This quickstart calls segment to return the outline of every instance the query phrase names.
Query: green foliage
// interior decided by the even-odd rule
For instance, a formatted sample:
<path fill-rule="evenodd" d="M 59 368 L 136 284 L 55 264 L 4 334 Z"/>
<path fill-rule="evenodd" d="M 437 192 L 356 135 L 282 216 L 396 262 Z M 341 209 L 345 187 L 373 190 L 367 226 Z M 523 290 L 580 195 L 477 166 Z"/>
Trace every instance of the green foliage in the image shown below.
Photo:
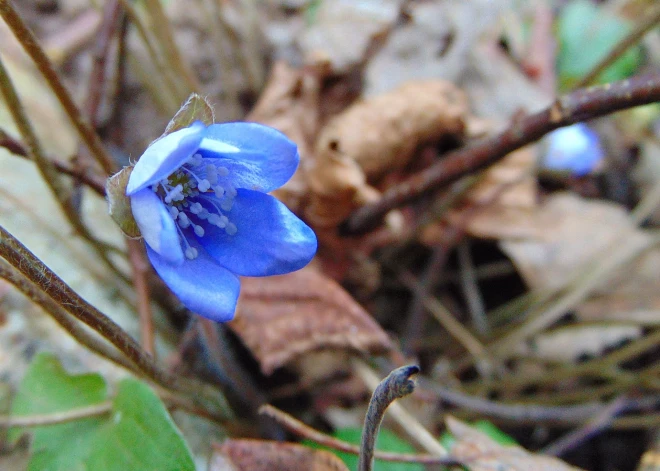
<path fill-rule="evenodd" d="M 602 8 L 595 5 L 590 0 L 577 0 L 569 3 L 563 8 L 558 19 L 558 38 L 560 47 L 558 57 L 558 72 L 561 90 L 568 89 L 578 80 L 589 72 L 599 61 L 603 59 L 620 40 L 629 33 L 631 26 L 625 21 Z M 641 48 L 637 46 L 630 49 L 602 73 L 597 79 L 597 83 L 605 83 L 623 79 L 634 74 L 641 64 L 642 58 Z"/>
<path fill-rule="evenodd" d="M 32 454 L 27 471 L 45 470 L 56 471 L 86 470 L 105 471 L 142 470 L 150 469 L 165 471 L 194 471 L 194 464 L 186 444 L 161 401 L 148 386 L 134 379 L 125 379 L 119 384 L 117 394 L 113 401 L 111 412 L 106 416 L 83 419 L 62 424 L 37 427 L 33 429 Z M 54 356 L 40 353 L 35 359 L 24 377 L 12 406 L 12 414 L 18 416 L 53 413 L 101 403 L 107 398 L 106 383 L 99 374 L 69 375 Z M 12 429 L 10 438 L 15 439 L 23 431 Z"/>
<path fill-rule="evenodd" d="M 416 450 L 408 443 L 399 438 L 398 436 L 386 429 L 381 429 L 376 442 L 376 450 L 401 453 L 416 453 Z M 400 463 L 375 460 L 374 465 L 374 471 L 424 471 L 424 466 L 413 463 Z M 334 437 L 343 441 L 357 445 L 360 445 L 361 433 L 361 429 L 355 428 L 344 428 L 336 431 Z M 357 470 L 358 462 L 358 458 L 356 455 L 330 450 L 340 457 L 351 471 Z M 305 444 L 314 448 L 320 448 L 319 445 L 313 442 L 306 441 Z"/>

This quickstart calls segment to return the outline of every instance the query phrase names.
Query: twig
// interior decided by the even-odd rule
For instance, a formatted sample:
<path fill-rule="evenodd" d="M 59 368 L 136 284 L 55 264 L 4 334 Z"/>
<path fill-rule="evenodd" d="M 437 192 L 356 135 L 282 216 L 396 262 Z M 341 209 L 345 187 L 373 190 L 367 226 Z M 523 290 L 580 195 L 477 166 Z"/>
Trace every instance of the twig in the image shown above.
<path fill-rule="evenodd" d="M 575 88 L 583 87 L 590 84 L 606 69 L 612 64 L 630 48 L 642 39 L 644 35 L 660 23 L 660 5 L 655 4 L 655 9 L 650 6 L 648 14 L 644 14 L 642 20 L 633 29 L 630 33 L 620 40 L 616 45 L 599 63 L 594 66 L 590 72 L 577 82 Z"/>
<path fill-rule="evenodd" d="M 185 82 L 184 88 L 185 90 L 184 96 L 199 91 L 199 86 L 189 67 L 184 61 L 177 45 L 174 39 L 170 22 L 166 15 L 160 0 L 145 0 L 144 5 L 149 14 L 153 30 L 158 38 L 170 65 Z"/>
<path fill-rule="evenodd" d="M 464 294 L 472 320 L 473 327 L 480 335 L 485 336 L 489 334 L 490 330 L 486 316 L 486 312 L 483 300 L 476 279 L 475 270 L 470 252 L 470 247 L 468 242 L 465 240 L 458 245 L 458 255 L 461 284 L 462 290 Z"/>
<path fill-rule="evenodd" d="M 420 297 L 425 307 L 437 320 L 473 357 L 476 362 L 487 364 L 488 362 L 486 349 L 480 341 L 467 329 L 436 299 L 420 292 Z M 399 275 L 399 280 L 409 289 L 413 292 L 418 292 L 420 289 L 419 284 L 415 277 L 407 271 L 402 271 Z"/>
<path fill-rule="evenodd" d="M 288 430 L 302 438 L 308 439 L 326 447 L 336 450 L 356 455 L 360 454 L 360 447 L 335 438 L 314 429 L 308 426 L 287 413 L 268 404 L 259 407 L 259 413 L 270 417 L 275 420 Z M 455 461 L 445 457 L 431 455 L 413 454 L 404 454 L 389 452 L 385 452 L 376 450 L 374 453 L 374 459 L 384 461 L 410 463 L 418 463 L 430 465 L 435 464 L 454 465 Z"/>
<path fill-rule="evenodd" d="M 416 441 L 423 449 L 432 454 L 440 456 L 447 456 L 447 451 L 427 429 L 398 403 L 392 403 L 389 409 L 390 414 L 394 420 L 396 420 L 412 439 Z M 379 378 L 375 372 L 364 362 L 354 358 L 351 363 L 354 370 L 357 374 L 366 384 L 373 392 L 377 388 L 380 382 Z"/>
<path fill-rule="evenodd" d="M 397 399 L 407 396 L 413 392 L 415 384 L 411 377 L 419 372 L 419 367 L 414 365 L 401 367 L 393 371 L 375 388 L 366 414 L 362 433 L 359 458 L 358 471 L 371 471 L 373 463 L 375 443 L 385 412 L 389 405 Z"/>
<path fill-rule="evenodd" d="M 133 283 L 137 299 L 137 309 L 140 321 L 141 345 L 146 352 L 155 358 L 155 344 L 153 320 L 153 316 L 149 291 L 149 287 L 146 279 L 148 268 L 142 252 L 142 246 L 137 240 L 126 238 L 128 253 L 133 276 Z"/>
<path fill-rule="evenodd" d="M 93 352 L 129 371 L 136 372 L 135 366 L 129 362 L 112 347 L 108 344 L 102 341 L 83 328 L 77 321 L 73 320 L 69 313 L 49 297 L 35 285 L 8 263 L 0 259 L 0 278 L 4 279 L 13 285 L 34 303 L 38 305 L 60 325 L 64 329 L 82 345 L 86 347 Z"/>
<path fill-rule="evenodd" d="M 448 403 L 474 412 L 492 417 L 506 418 L 512 420 L 526 420 L 535 422 L 548 421 L 584 420 L 603 410 L 603 405 L 599 403 L 588 403 L 576 405 L 558 406 L 546 406 L 527 404 L 513 404 L 503 403 L 469 395 L 461 392 L 448 389 L 425 381 L 423 387 L 436 393 L 441 400 Z"/>
<path fill-rule="evenodd" d="M 100 196 L 105 197 L 105 183 L 103 179 L 93 175 L 83 169 L 76 168 L 66 163 L 52 158 L 47 158 L 58 172 L 71 176 L 82 182 Z M 27 149 L 24 144 L 8 135 L 4 131 L 0 130 L 0 147 L 4 148 L 16 156 L 31 160 Z"/>
<path fill-rule="evenodd" d="M 27 416 L 0 416 L 0 428 L 17 427 L 34 427 L 60 424 L 93 417 L 96 417 L 108 414 L 112 409 L 112 401 L 105 401 L 101 403 L 60 412 L 55 412 L 44 414 L 38 414 Z"/>
<path fill-rule="evenodd" d="M 82 298 L 13 236 L 0 226 L 0 255 L 4 258 L 29 280 L 38 286 L 57 303 L 79 320 L 90 327 L 111 343 L 130 360 L 141 374 L 167 389 L 177 390 L 192 394 L 211 403 L 219 404 L 228 416 L 230 413 L 225 400 L 220 391 L 204 383 L 188 378 L 178 377 L 170 374 L 159 367 L 148 354 L 141 349 L 140 345 L 112 320 Z"/>
<path fill-rule="evenodd" d="M 377 226 L 385 214 L 392 209 L 406 204 L 426 193 L 456 180 L 462 176 L 488 166 L 515 150 L 533 142 L 555 129 L 581 121 L 609 114 L 624 109 L 655 102 L 660 100 L 660 72 L 643 75 L 601 86 L 577 90 L 567 95 L 557 98 L 551 106 L 542 111 L 513 121 L 508 129 L 497 136 L 484 139 L 448 154 L 437 163 L 388 190 L 378 202 L 359 208 L 342 224 L 342 229 L 345 234 L 356 234 L 363 233 Z"/>
<path fill-rule="evenodd" d="M 543 448 L 540 453 L 556 456 L 560 456 L 564 454 L 568 451 L 575 448 L 587 440 L 608 427 L 611 423 L 613 418 L 622 412 L 626 407 L 627 399 L 625 395 L 621 395 L 606 406 L 591 420 L 586 424 L 578 429 L 571 432 Z"/>
<path fill-rule="evenodd" d="M 103 146 L 98 136 L 84 118 L 70 95 L 60 80 L 52 64 L 32 33 L 12 6 L 10 0 L 0 0 L 0 14 L 15 36 L 32 59 L 65 110 L 72 123 L 98 163 L 108 175 L 112 174 L 116 166 L 113 160 Z"/>

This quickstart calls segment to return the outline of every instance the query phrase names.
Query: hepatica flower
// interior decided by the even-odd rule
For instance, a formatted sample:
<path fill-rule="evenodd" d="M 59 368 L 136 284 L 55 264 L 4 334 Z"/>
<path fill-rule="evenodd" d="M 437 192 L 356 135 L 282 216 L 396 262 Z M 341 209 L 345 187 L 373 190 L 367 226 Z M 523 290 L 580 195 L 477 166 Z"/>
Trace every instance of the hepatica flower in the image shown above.
<path fill-rule="evenodd" d="M 167 135 L 151 144 L 137 162 L 130 175 L 126 189 L 134 218 L 146 243 L 148 257 L 158 274 L 187 308 L 214 321 L 226 321 L 233 318 L 240 287 L 238 276 L 264 276 L 284 274 L 300 269 L 308 263 L 316 252 L 317 242 L 314 232 L 275 198 L 267 194 L 286 183 L 296 170 L 299 160 L 296 145 L 278 131 L 263 125 L 242 122 L 208 125 L 196 123 Z"/>

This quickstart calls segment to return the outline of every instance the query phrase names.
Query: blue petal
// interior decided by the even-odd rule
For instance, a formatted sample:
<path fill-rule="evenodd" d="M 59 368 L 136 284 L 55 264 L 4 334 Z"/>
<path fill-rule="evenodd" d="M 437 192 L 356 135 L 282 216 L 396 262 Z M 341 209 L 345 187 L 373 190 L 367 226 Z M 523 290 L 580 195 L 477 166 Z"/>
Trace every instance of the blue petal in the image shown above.
<path fill-rule="evenodd" d="M 198 256 L 193 260 L 187 260 L 179 267 L 172 266 L 147 246 L 147 253 L 150 261 L 158 274 L 184 305 L 193 312 L 217 322 L 223 322 L 231 320 L 234 316 L 235 310 L 240 288 L 239 279 L 212 259 L 195 241 L 191 241 L 191 245 L 198 249 Z"/>
<path fill-rule="evenodd" d="M 578 123 L 554 131 L 547 136 L 547 147 L 543 162 L 544 167 L 554 170 L 567 171 L 577 176 L 584 176 L 593 171 L 604 158 L 604 152 L 601 146 L 598 134 L 583 123 Z"/>
<path fill-rule="evenodd" d="M 132 212 L 142 235 L 149 247 L 169 263 L 179 265 L 185 260 L 175 223 L 164 204 L 151 189 L 147 188 L 136 193 L 130 198 Z"/>
<path fill-rule="evenodd" d="M 202 122 L 195 122 L 190 127 L 181 129 L 165 136 L 152 143 L 145 151 L 136 164 L 130 176 L 126 191 L 129 196 L 167 177 L 187 161 L 197 150 L 207 129 Z"/>
<path fill-rule="evenodd" d="M 215 164 L 224 166 L 230 170 L 229 178 L 235 187 L 255 190 L 263 192 L 270 192 L 284 185 L 296 171 L 299 161 L 299 157 L 296 144 L 280 132 L 270 127 L 255 123 L 235 122 L 236 123 L 213 124 L 208 127 L 206 136 L 201 142 L 199 150 L 203 157 L 213 159 Z M 225 153 L 214 150 L 214 146 L 217 141 L 234 146 L 241 150 L 237 153 Z"/>
<path fill-rule="evenodd" d="M 209 224 L 204 224 L 205 236 L 197 238 L 211 256 L 231 271 L 241 276 L 267 276 L 288 273 L 302 268 L 313 258 L 317 248 L 317 240 L 313 231 L 284 205 L 275 198 L 266 194 L 249 190 L 239 189 L 232 208 L 226 215 L 237 227 L 237 233 L 229 236 L 224 230 Z M 200 201 L 210 212 L 214 209 L 206 202 Z"/>

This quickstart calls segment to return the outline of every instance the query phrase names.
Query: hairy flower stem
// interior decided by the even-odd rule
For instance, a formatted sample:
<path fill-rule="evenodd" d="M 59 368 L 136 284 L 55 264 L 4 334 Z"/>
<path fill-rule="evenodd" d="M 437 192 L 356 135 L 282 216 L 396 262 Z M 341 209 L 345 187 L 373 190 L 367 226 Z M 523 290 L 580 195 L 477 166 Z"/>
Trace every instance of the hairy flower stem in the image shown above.
<path fill-rule="evenodd" d="M 38 305 L 64 329 L 81 344 L 93 352 L 122 367 L 134 373 L 137 372 L 135 366 L 108 344 L 92 335 L 70 316 L 68 312 L 16 269 L 4 260 L 0 260 L 0 278 L 4 279 L 13 285 L 34 303 Z"/>
<path fill-rule="evenodd" d="M 166 388 L 191 394 L 208 402 L 219 404 L 225 413 L 229 415 L 226 402 L 219 391 L 207 385 L 188 378 L 176 377 L 161 369 L 146 352 L 141 349 L 140 345 L 117 324 L 83 299 L 33 254 L 0 225 L 0 255 L 19 271 L 31 282 L 38 286 L 55 302 L 79 320 L 90 327 L 111 343 L 129 359 L 140 373 L 157 384 Z"/>
<path fill-rule="evenodd" d="M 65 110 L 69 118 L 93 156 L 108 176 L 116 170 L 116 165 L 111 157 L 102 144 L 99 137 L 84 118 L 71 96 L 60 80 L 51 62 L 33 34 L 13 7 L 9 0 L 0 0 L 0 14 L 24 49 L 32 59 Z"/>
<path fill-rule="evenodd" d="M 19 130 L 27 146 L 27 153 L 35 163 L 44 181 L 50 189 L 68 221 L 75 230 L 92 245 L 99 256 L 114 273 L 123 278 L 123 274 L 118 270 L 107 255 L 108 247 L 97 240 L 89 231 L 80 218 L 71 198 L 71 192 L 65 185 L 54 164 L 48 159 L 24 110 L 15 88 L 0 57 L 0 91 Z"/>
<path fill-rule="evenodd" d="M 398 368 L 390 373 L 377 387 L 374 391 L 366 415 L 361 440 L 358 471 L 371 471 L 373 463 L 375 443 L 385 411 L 394 400 L 401 398 L 413 392 L 415 385 L 414 381 L 409 378 L 419 372 L 419 367 L 412 365 Z"/>

